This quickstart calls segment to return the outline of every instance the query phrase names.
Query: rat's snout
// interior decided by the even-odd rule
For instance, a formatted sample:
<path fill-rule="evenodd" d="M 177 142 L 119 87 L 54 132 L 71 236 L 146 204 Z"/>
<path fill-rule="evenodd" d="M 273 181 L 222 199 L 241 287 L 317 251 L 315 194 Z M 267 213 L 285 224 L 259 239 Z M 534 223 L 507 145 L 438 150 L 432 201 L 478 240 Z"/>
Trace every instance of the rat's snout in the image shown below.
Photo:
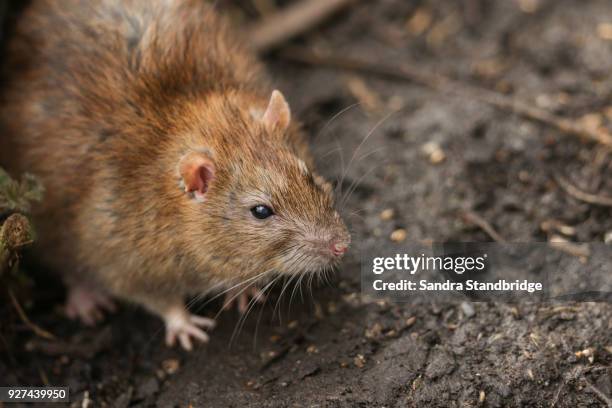
<path fill-rule="evenodd" d="M 341 256 L 348 250 L 348 244 L 344 242 L 335 240 L 333 240 L 330 245 L 330 248 L 334 256 L 340 257 Z"/>

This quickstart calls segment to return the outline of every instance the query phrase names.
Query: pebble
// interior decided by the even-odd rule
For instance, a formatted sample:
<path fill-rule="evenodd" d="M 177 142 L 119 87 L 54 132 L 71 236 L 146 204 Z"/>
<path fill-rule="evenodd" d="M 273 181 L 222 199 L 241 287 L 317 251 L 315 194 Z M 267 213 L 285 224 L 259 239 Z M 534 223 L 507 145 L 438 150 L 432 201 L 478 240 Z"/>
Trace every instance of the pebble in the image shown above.
<path fill-rule="evenodd" d="M 598 36 L 602 39 L 612 41 L 612 23 L 601 23 L 597 26 L 597 30 Z"/>
<path fill-rule="evenodd" d="M 359 368 L 365 367 L 364 366 L 366 361 L 364 356 L 362 354 L 358 354 L 354 359 L 354 364 Z"/>
<path fill-rule="evenodd" d="M 469 302 L 462 302 L 460 305 L 461 309 L 465 316 L 469 318 L 475 315 L 476 313 L 473 305 Z"/>
<path fill-rule="evenodd" d="M 429 158 L 430 163 L 434 164 L 438 164 L 442 162 L 446 159 L 446 155 L 439 144 L 436 142 L 428 142 L 423 145 L 421 149 L 424 154 Z"/>
<path fill-rule="evenodd" d="M 311 345 L 306 348 L 307 353 L 312 354 L 318 353 L 319 350 L 318 349 L 315 345 Z"/>
<path fill-rule="evenodd" d="M 391 208 L 387 208 L 389 209 L 384 209 L 380 214 L 380 219 L 384 221 L 387 221 L 392 219 L 394 215 L 394 210 Z"/>
<path fill-rule="evenodd" d="M 391 241 L 396 242 L 402 242 L 406 240 L 407 234 L 406 230 L 399 228 L 401 229 L 397 229 L 391 233 L 390 237 Z"/>

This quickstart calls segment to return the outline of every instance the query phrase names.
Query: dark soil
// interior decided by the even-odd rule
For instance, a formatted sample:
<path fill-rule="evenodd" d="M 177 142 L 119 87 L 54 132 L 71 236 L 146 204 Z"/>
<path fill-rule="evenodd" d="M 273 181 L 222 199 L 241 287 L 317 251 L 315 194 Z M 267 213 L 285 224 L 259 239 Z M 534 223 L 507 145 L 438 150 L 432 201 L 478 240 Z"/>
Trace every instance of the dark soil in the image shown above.
<path fill-rule="evenodd" d="M 612 397 L 612 306 L 608 303 L 436 303 L 423 300 L 398 304 L 363 296 L 360 289 L 360 253 L 389 242 L 393 230 L 406 229 L 406 242 L 491 241 L 487 234 L 460 216 L 461 211 L 472 211 L 491 224 L 507 241 L 546 241 L 555 234 L 577 242 L 603 242 L 612 232 L 612 209 L 579 202 L 560 189 L 555 179 L 560 175 L 586 191 L 612 196 L 612 155 L 601 148 L 465 97 L 447 96 L 416 85 L 288 63 L 273 54 L 268 58 L 274 76 L 311 134 L 322 172 L 331 180 L 340 180 L 344 191 L 355 188 L 342 209 L 353 233 L 354 246 L 330 283 L 295 291 L 290 305 L 292 286 L 274 311 L 280 287 L 265 306 L 254 309 L 243 324 L 235 311 L 223 314 L 209 344 L 189 353 L 164 347 L 162 322 L 128 305 L 98 328 L 85 328 L 61 318 L 62 288 L 42 277 L 34 282 L 34 301 L 25 305 L 31 320 L 54 333 L 60 340 L 41 340 L 15 318 L 0 339 L 0 384 L 69 385 L 74 406 L 159 407 L 373 407 L 502 407 L 606 407 Z M 306 45 L 392 64 L 405 63 L 503 93 L 570 118 L 612 125 L 612 45 L 600 23 L 612 23 L 612 3 L 608 0 L 489 1 L 473 0 L 433 1 L 383 0 L 359 3 L 301 41 Z M 203 315 L 217 314 L 218 301 L 200 308 Z M 543 228 L 550 220 L 573 228 Z M 384 221 L 379 214 L 393 208 L 394 214 Z"/>

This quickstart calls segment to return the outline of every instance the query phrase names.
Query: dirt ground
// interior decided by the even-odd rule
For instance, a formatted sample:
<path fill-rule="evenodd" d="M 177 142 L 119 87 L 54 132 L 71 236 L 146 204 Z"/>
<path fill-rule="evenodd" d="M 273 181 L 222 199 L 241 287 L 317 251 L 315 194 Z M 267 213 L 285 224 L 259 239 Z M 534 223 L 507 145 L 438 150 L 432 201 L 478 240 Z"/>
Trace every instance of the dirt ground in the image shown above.
<path fill-rule="evenodd" d="M 421 86 L 290 63 L 273 54 L 267 59 L 277 82 L 308 129 L 321 170 L 330 180 L 341 180 L 344 193 L 355 187 L 342 209 L 353 234 L 353 248 L 331 281 L 293 292 L 290 286 L 276 309 L 280 286 L 265 307 L 257 307 L 242 323 L 236 311 L 222 314 L 209 344 L 189 353 L 164 347 L 162 322 L 129 305 L 97 328 L 84 328 L 60 317 L 63 288 L 41 275 L 35 281 L 33 303 L 24 305 L 31 320 L 54 333 L 59 340 L 42 340 L 13 317 L 14 329 L 0 337 L 0 383 L 69 385 L 73 406 L 164 407 L 607 407 L 612 402 L 612 304 L 587 302 L 531 304 L 429 302 L 421 299 L 405 303 L 374 300 L 360 293 L 360 253 L 402 236 L 398 229 L 406 230 L 406 242 L 491 241 L 489 234 L 460 216 L 463 210 L 478 214 L 509 242 L 547 241 L 554 234 L 579 243 L 612 241 L 612 209 L 575 200 L 557 185 L 559 175 L 589 192 L 612 196 L 612 155 L 601 148 L 466 97 L 444 95 Z M 304 45 L 390 64 L 406 63 L 423 70 L 442 73 L 463 82 L 495 90 L 568 118 L 612 126 L 612 4 L 609 0 L 431 1 L 382 0 L 374 2 L 361 1 L 300 41 Z M 214 317 L 221 304 L 214 302 L 200 307 L 198 312 Z"/>

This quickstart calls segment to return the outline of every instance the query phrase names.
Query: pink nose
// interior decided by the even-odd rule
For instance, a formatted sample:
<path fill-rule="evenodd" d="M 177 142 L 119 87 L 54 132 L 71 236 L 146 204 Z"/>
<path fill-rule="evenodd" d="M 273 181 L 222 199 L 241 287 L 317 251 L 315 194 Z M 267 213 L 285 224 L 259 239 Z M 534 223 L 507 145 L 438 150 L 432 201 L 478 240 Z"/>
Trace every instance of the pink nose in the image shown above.
<path fill-rule="evenodd" d="M 336 256 L 340 256 L 344 254 L 347 251 L 348 247 L 346 244 L 342 243 L 332 243 L 331 245 L 331 249 L 332 253 Z"/>

